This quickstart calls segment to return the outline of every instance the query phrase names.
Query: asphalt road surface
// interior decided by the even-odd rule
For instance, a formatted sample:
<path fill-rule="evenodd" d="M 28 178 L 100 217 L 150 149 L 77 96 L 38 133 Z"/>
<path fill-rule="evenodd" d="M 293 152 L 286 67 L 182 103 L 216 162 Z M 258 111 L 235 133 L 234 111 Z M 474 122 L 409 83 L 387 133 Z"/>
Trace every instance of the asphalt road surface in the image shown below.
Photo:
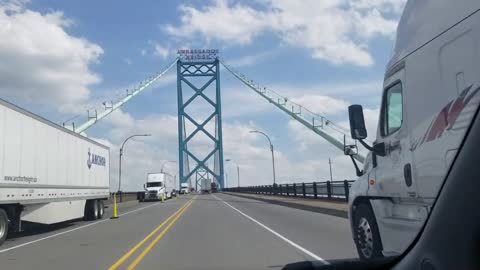
<path fill-rule="evenodd" d="M 77 221 L 37 229 L 34 233 L 21 233 L 10 237 L 0 249 L 0 269 L 153 269 L 280 269 L 287 263 L 308 260 L 320 260 L 326 263 L 331 259 L 350 258 L 357 257 L 347 219 L 263 202 L 224 194 L 204 195 L 189 194 L 163 203 L 157 202 L 141 203 L 131 202 L 124 205 L 120 210 L 121 218 L 114 220 L 108 219 L 111 209 L 107 209 L 104 219 L 91 222 Z"/>

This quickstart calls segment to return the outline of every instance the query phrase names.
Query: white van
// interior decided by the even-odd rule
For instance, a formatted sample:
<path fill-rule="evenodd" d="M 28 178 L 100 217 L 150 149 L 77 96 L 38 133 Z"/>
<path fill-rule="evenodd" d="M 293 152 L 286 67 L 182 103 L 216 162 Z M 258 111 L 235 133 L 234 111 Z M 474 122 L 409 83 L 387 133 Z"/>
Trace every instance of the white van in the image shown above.
<path fill-rule="evenodd" d="M 449 169 L 455 159 L 458 149 L 468 133 L 469 127 L 477 113 L 479 105 L 480 73 L 480 0 L 427 0 L 415 1 L 409 0 L 406 6 L 398 27 L 394 53 L 385 73 L 383 94 L 377 133 L 372 147 L 361 141 L 367 137 L 361 105 L 352 105 L 349 109 L 350 122 L 352 137 L 359 140 L 370 152 L 367 157 L 362 172 L 357 168 L 358 179 L 350 189 L 349 212 L 353 236 L 359 254 L 362 260 L 401 254 L 418 234 L 426 219 Z"/>

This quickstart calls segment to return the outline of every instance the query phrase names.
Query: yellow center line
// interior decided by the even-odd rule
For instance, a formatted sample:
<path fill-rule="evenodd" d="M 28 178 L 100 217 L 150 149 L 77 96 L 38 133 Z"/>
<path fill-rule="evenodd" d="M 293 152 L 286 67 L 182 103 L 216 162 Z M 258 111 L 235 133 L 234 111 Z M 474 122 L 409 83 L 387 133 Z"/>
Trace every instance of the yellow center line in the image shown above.
<path fill-rule="evenodd" d="M 114 270 L 118 268 L 121 265 L 139 248 L 147 241 L 157 232 L 167 223 L 178 214 L 182 212 L 182 210 L 186 208 L 193 199 L 193 198 L 188 201 L 182 205 L 182 206 L 166 219 L 142 240 L 126 253 L 112 265 L 107 269 L 110 270 Z"/>
<path fill-rule="evenodd" d="M 193 203 L 193 201 L 190 201 L 187 207 L 183 208 L 181 212 L 165 227 L 149 245 L 141 252 L 138 256 L 127 268 L 127 270 L 133 270 L 138 264 L 150 251 L 155 245 L 175 223 L 183 214 Z"/>

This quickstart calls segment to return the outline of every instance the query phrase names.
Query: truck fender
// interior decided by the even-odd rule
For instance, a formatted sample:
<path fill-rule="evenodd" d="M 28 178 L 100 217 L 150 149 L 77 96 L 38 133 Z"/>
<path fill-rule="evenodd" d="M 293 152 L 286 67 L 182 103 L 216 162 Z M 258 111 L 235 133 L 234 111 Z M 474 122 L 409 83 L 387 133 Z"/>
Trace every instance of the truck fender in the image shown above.
<path fill-rule="evenodd" d="M 382 207 L 380 206 L 387 202 L 391 204 L 391 198 L 385 197 L 363 196 L 359 196 L 354 199 L 351 204 L 349 211 L 349 218 L 352 235 L 353 237 L 354 226 L 353 224 L 355 212 L 356 207 L 361 204 L 365 204 L 369 206 L 372 210 L 374 214 L 376 219 L 378 220 L 378 217 L 383 217 L 387 214 L 385 211 L 386 207 Z M 380 231 L 380 235 L 382 238 L 382 234 Z"/>

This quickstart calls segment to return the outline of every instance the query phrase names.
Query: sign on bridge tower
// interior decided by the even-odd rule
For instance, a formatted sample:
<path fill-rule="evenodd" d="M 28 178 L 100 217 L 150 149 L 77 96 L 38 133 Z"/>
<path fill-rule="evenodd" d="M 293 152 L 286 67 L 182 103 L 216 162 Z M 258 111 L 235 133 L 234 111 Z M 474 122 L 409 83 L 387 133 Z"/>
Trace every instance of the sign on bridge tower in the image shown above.
<path fill-rule="evenodd" d="M 220 70 L 217 50 L 178 50 L 177 73 L 178 122 L 179 150 L 179 174 L 181 183 L 193 182 L 197 172 L 208 172 L 221 189 L 224 185 L 223 149 L 221 111 L 220 78 Z M 214 164 L 212 169 L 208 164 Z"/>

